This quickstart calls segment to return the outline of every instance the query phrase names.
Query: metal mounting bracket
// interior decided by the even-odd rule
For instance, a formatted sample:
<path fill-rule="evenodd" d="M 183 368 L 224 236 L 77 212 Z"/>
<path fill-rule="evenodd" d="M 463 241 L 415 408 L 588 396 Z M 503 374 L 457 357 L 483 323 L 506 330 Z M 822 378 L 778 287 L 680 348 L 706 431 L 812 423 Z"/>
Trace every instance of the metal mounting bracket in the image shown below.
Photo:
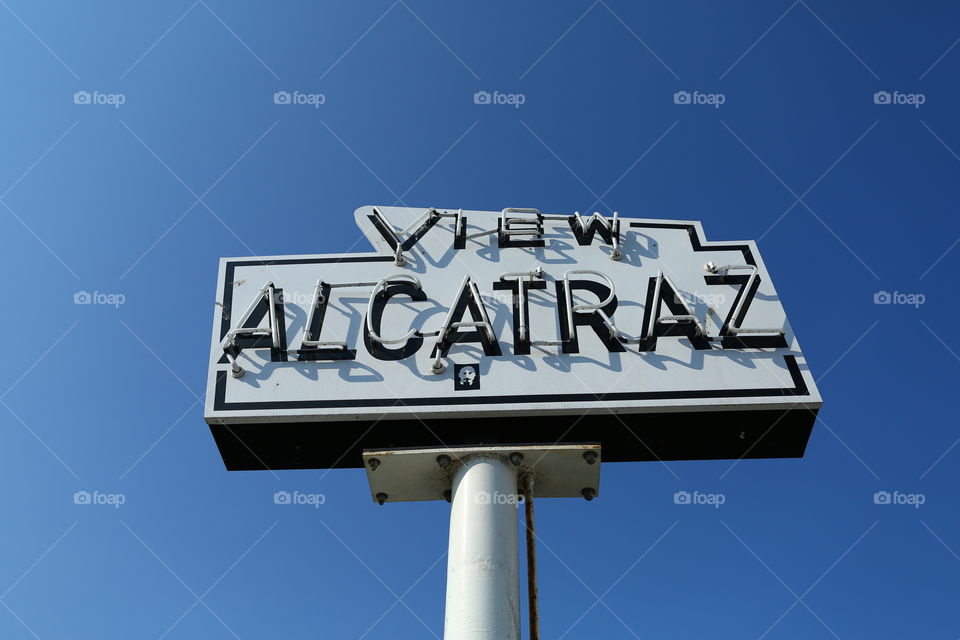
<path fill-rule="evenodd" d="M 531 473 L 535 479 L 534 496 L 538 498 L 576 497 L 590 499 L 599 495 L 601 448 L 600 444 L 558 444 L 554 445 L 532 445 L 381 450 L 365 450 L 362 455 L 373 500 L 378 503 L 440 500 L 447 499 L 451 486 L 451 479 L 456 466 L 468 458 L 478 456 L 495 456 L 507 460 L 517 468 L 519 477 Z"/>

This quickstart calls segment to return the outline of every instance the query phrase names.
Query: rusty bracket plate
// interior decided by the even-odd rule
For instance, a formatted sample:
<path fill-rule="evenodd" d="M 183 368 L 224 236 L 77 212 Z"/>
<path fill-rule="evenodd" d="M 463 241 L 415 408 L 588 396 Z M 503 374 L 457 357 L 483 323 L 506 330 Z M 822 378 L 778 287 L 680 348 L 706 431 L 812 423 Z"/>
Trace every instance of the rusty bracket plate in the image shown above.
<path fill-rule="evenodd" d="M 534 498 L 582 497 L 599 495 L 601 456 L 601 445 L 592 444 L 577 444 L 432 448 L 422 449 L 366 450 L 362 454 L 373 501 L 378 502 L 399 502 L 441 500 L 448 499 L 452 477 L 459 463 L 467 458 L 480 455 L 495 456 L 508 461 L 518 468 L 518 477 L 529 474 L 534 476 Z"/>

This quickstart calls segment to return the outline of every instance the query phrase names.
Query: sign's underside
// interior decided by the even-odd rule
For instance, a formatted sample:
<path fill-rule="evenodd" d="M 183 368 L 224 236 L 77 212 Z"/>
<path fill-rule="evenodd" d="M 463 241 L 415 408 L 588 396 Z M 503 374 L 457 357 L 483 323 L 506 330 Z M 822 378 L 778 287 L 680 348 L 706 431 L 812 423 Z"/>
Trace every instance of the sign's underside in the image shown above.
<path fill-rule="evenodd" d="M 377 253 L 221 259 L 205 415 L 228 469 L 359 467 L 362 449 L 510 444 L 602 443 L 605 461 L 802 456 L 821 400 L 766 270 L 753 242 L 706 242 L 699 223 L 595 216 L 545 215 L 530 209 L 496 212 L 363 206 L 355 219 Z"/>

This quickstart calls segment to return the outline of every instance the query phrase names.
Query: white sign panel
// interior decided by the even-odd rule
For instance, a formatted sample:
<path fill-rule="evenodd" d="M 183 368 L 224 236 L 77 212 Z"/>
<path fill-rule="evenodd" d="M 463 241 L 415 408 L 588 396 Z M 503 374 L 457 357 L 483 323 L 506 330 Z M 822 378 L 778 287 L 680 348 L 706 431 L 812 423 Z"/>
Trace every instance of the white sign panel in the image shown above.
<path fill-rule="evenodd" d="M 501 212 L 364 206 L 354 216 L 376 253 L 225 258 L 220 263 L 205 413 L 229 468 L 360 466 L 359 447 L 500 444 L 569 441 L 602 441 L 606 460 L 800 456 L 821 401 L 772 282 L 753 242 L 707 242 L 698 222 L 542 213 L 533 209 L 508 209 Z"/>

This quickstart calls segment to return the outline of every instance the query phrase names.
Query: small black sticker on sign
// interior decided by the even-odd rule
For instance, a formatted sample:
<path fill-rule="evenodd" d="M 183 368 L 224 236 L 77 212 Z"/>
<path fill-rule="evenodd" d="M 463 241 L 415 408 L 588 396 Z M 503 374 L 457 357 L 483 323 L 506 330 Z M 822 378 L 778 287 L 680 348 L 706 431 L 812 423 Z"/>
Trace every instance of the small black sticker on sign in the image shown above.
<path fill-rule="evenodd" d="M 454 386 L 456 391 L 471 391 L 480 389 L 480 368 L 478 364 L 455 364 L 454 369 Z"/>

